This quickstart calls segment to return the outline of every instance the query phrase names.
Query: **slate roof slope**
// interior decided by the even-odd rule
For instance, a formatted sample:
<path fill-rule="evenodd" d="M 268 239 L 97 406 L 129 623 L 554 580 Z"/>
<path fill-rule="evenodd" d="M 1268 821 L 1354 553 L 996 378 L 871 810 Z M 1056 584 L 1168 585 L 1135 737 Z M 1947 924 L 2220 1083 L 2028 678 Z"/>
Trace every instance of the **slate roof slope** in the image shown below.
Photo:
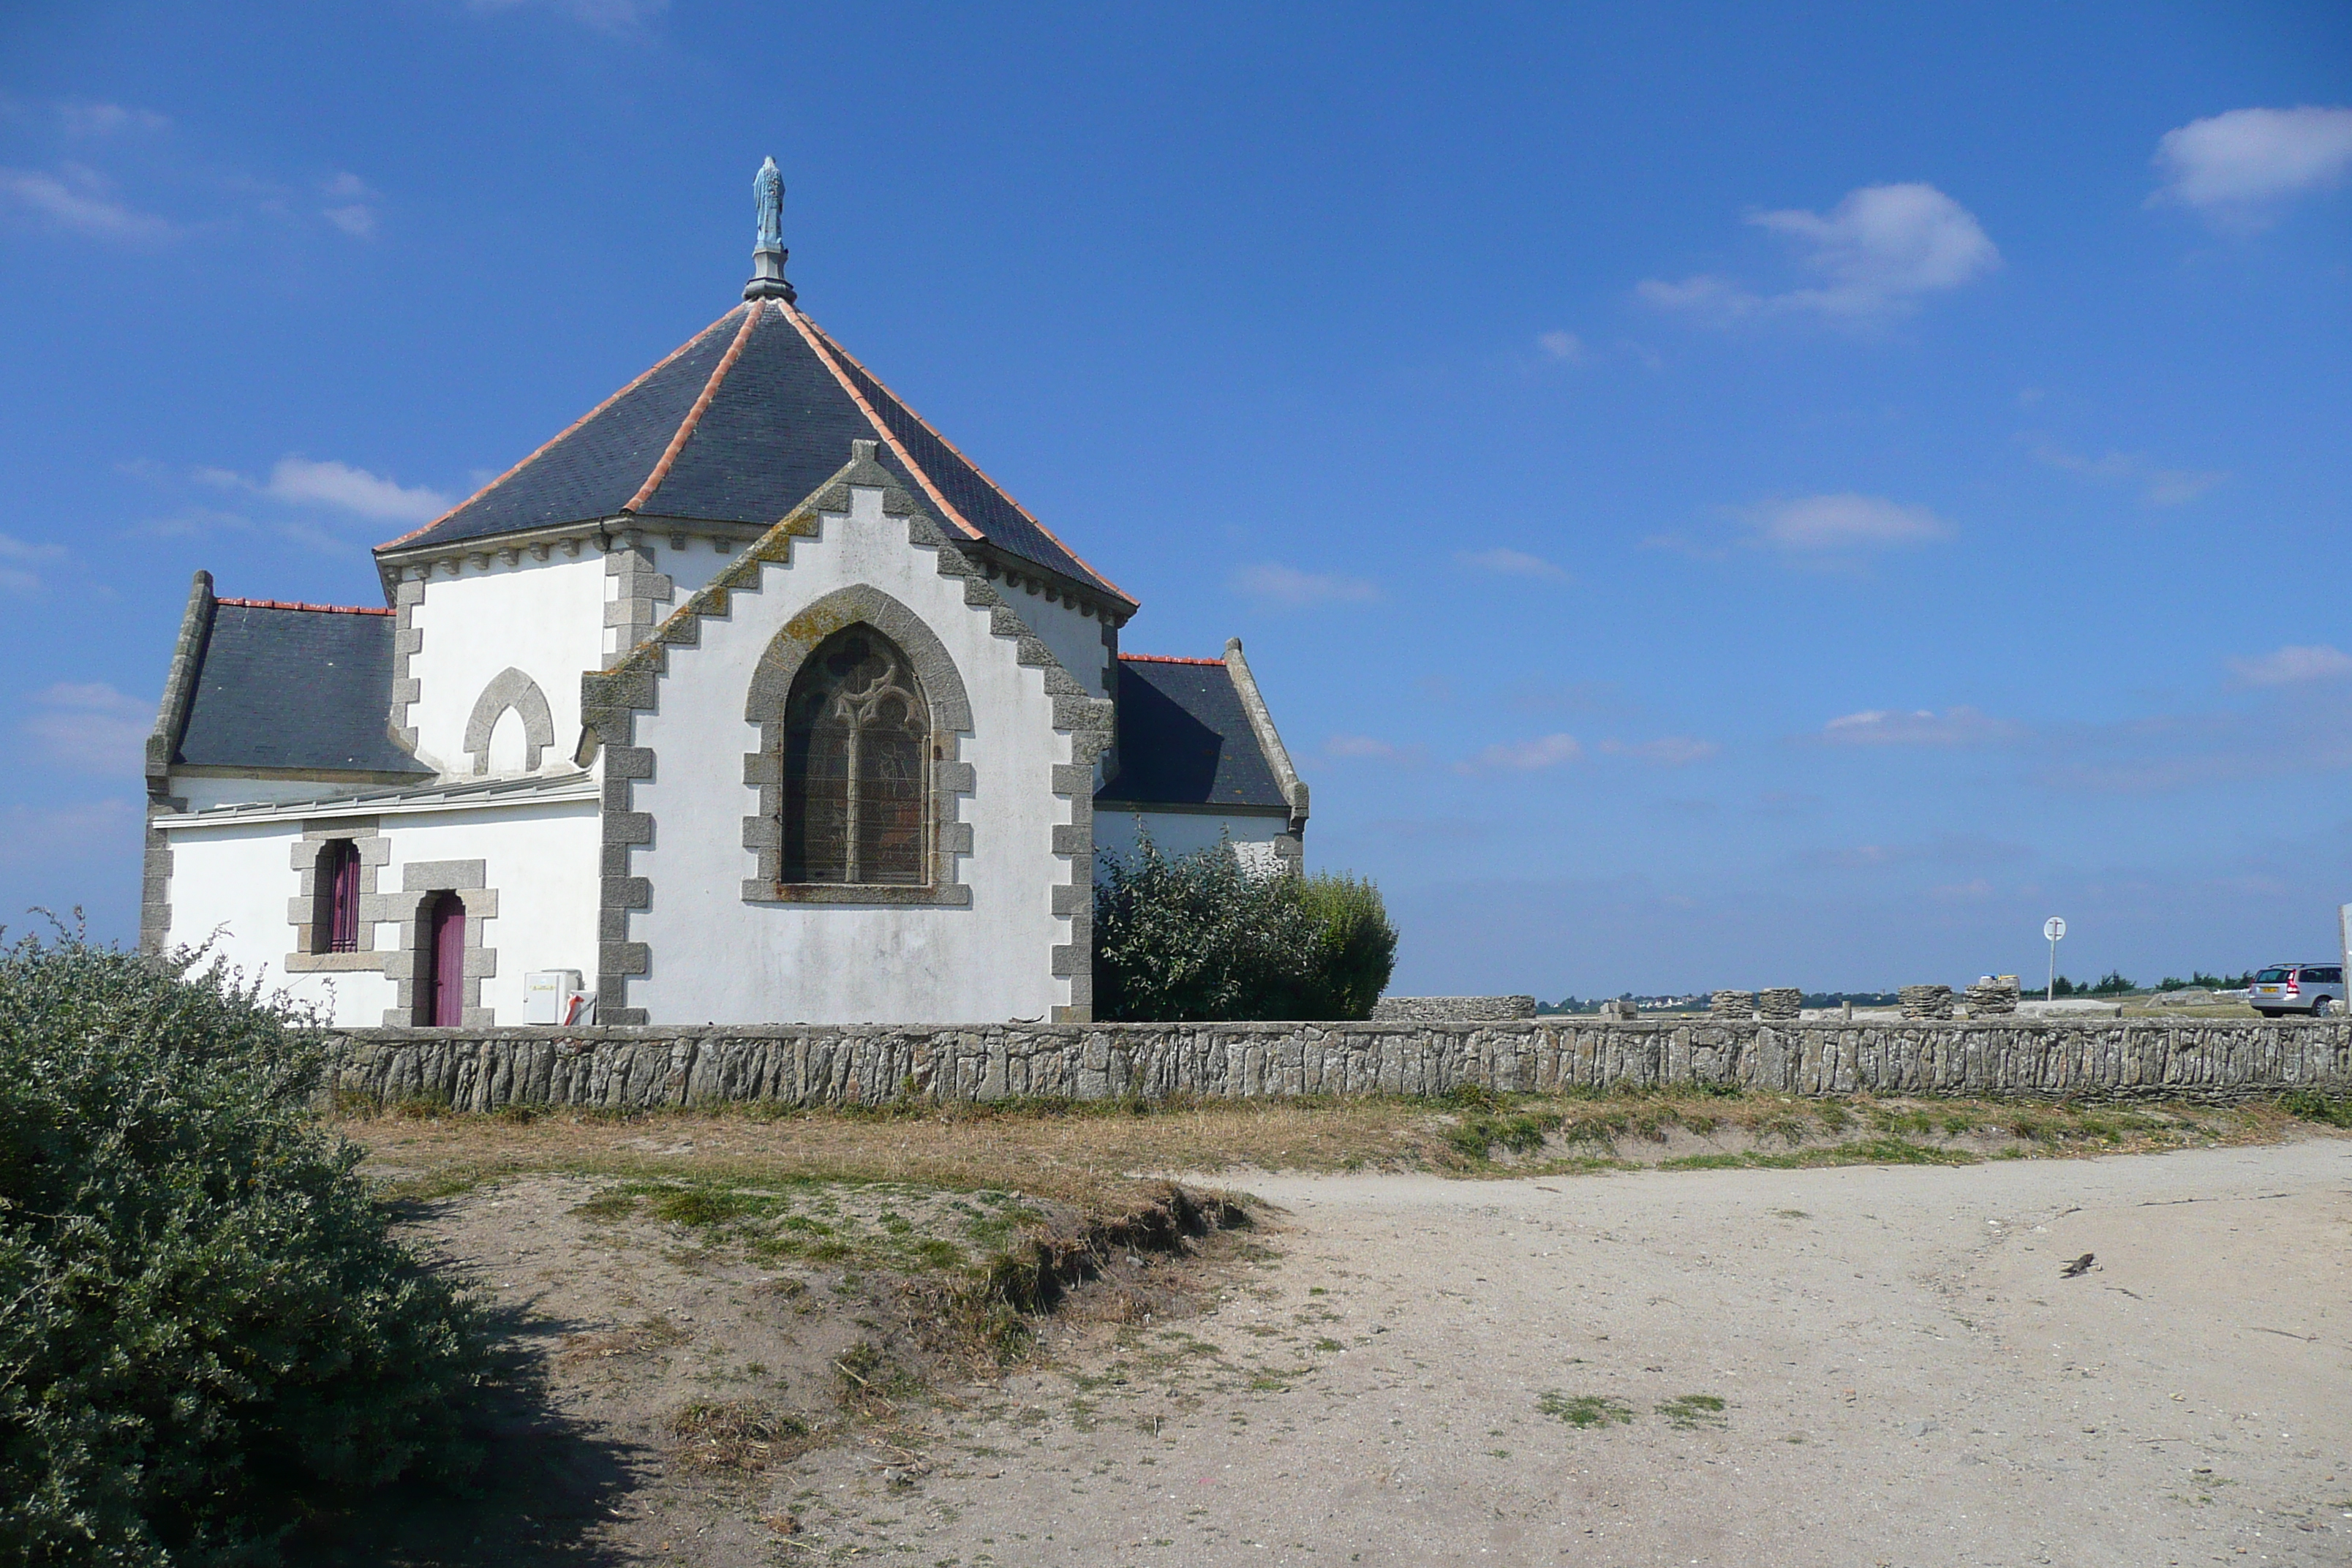
<path fill-rule="evenodd" d="M 426 527 L 377 548 L 382 554 L 621 515 L 769 525 L 781 521 L 840 469 L 853 438 L 880 438 L 882 464 L 953 530 L 1133 606 L 1133 601 L 1072 552 L 804 315 L 782 300 L 759 300 L 733 309 L 490 485 Z"/>
<path fill-rule="evenodd" d="M 386 731 L 395 619 L 383 611 L 221 599 L 214 602 L 188 714 L 173 757 L 173 765 L 430 776 L 433 771 L 393 743 Z"/>
<path fill-rule="evenodd" d="M 1220 660 L 1121 655 L 1118 667 L 1116 754 L 1119 772 L 1097 793 L 1098 803 L 1140 805 L 1179 805 L 1288 813 L 1289 805 L 1257 740 L 1227 666 Z"/>

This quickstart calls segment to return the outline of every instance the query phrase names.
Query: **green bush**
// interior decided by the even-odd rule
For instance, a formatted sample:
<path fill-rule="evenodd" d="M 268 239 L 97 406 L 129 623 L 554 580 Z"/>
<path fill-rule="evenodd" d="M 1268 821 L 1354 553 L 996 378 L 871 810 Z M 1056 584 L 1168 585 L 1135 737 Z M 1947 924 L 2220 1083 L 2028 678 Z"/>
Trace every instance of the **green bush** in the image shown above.
<path fill-rule="evenodd" d="M 394 1242 L 353 1170 L 359 1153 L 317 1126 L 309 1110 L 320 1067 L 303 1022 L 194 953 L 153 961 L 65 935 L 0 949 L 0 1562 L 29 1564 L 222 1565 L 274 1562 L 278 1540 L 303 1512 L 406 1474 L 457 1478 L 477 1460 L 460 1437 L 461 1403 L 486 1375 L 486 1338 L 479 1314 Z"/>
<path fill-rule="evenodd" d="M 1228 843 L 1171 858 L 1141 830 L 1133 856 L 1102 855 L 1094 916 L 1096 1016 L 1110 1021 L 1225 1021 L 1365 1017 L 1387 984 L 1398 942 L 1374 884 L 1343 875 L 1259 876 L 1246 870 Z"/>
<path fill-rule="evenodd" d="M 1319 872 L 1297 884 L 1300 900 L 1318 929 L 1301 1017 L 1312 1019 L 1362 1019 L 1370 1016 L 1392 972 L 1398 941 L 1375 883 L 1343 873 Z"/>

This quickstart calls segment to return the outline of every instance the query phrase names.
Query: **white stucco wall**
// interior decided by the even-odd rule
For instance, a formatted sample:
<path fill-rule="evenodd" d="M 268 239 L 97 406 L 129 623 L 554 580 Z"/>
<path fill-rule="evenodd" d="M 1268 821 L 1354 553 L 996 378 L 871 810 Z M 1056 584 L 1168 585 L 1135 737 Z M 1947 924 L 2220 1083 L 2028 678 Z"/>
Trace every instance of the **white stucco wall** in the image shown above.
<path fill-rule="evenodd" d="M 765 565 L 758 592 L 732 595 L 727 616 L 704 618 L 697 647 L 672 648 L 655 712 L 637 715 L 635 742 L 656 752 L 654 776 L 635 785 L 634 808 L 654 816 L 654 843 L 632 855 L 632 870 L 651 879 L 651 907 L 631 914 L 630 938 L 650 944 L 650 972 L 632 982 L 627 1001 L 656 1023 L 895 1022 L 1045 1018 L 1068 1000 L 1068 982 L 1051 974 L 1051 948 L 1069 940 L 1069 918 L 1052 913 L 1052 888 L 1069 879 L 1069 858 L 1052 853 L 1053 827 L 1069 821 L 1070 801 L 1051 793 L 1052 765 L 1069 761 L 1069 736 L 1055 732 L 1042 670 L 1017 664 L 1014 642 L 992 635 L 990 612 L 966 605 L 961 580 L 936 573 L 936 551 L 910 543 L 906 520 L 882 514 L 879 490 L 858 488 L 851 514 L 824 517 L 817 538 L 794 540 L 789 566 Z M 972 825 L 973 852 L 960 858 L 960 881 L 972 889 L 970 908 L 745 902 L 741 884 L 759 873 L 755 854 L 743 847 L 743 818 L 759 815 L 759 792 L 743 783 L 743 756 L 759 749 L 759 731 L 743 717 L 751 676 L 776 632 L 814 599 L 858 584 L 891 595 L 931 628 L 958 668 L 973 712 L 973 728 L 949 754 L 976 770 L 974 792 L 961 798 L 961 820 Z M 1018 595 L 1021 613 L 1043 602 Z"/>
<path fill-rule="evenodd" d="M 1048 605 L 1042 593 L 1024 590 L 1009 593 L 1008 600 L 1073 678 L 1096 696 L 1113 697 L 1110 682 L 1110 654 L 1103 639 L 1103 621 L 1085 615 L 1066 600 Z"/>
<path fill-rule="evenodd" d="M 579 689 L 582 672 L 602 668 L 607 577 L 604 557 L 590 548 L 572 559 L 553 553 L 543 563 L 525 556 L 510 567 L 493 558 L 486 570 L 469 563 L 455 578 L 437 572 L 426 583 L 425 599 L 411 610 L 411 628 L 423 634 L 407 672 L 421 684 L 419 699 L 409 707 L 406 722 L 417 731 L 417 755 L 446 774 L 471 776 L 472 761 L 464 745 L 467 724 L 486 685 L 510 665 L 532 678 L 546 698 L 553 722 L 553 743 L 540 758 L 542 773 L 569 768 L 580 733 Z"/>
<path fill-rule="evenodd" d="M 1181 856 L 1217 845 L 1222 835 L 1230 837 L 1244 865 L 1255 871 L 1271 872 L 1277 863 L 1273 841 L 1287 828 L 1286 817 L 1201 813 L 1146 812 L 1140 816 L 1156 847 L 1167 857 Z M 1097 811 L 1095 835 L 1097 851 L 1130 854 L 1137 845 L 1137 813 L 1107 805 Z"/>
<path fill-rule="evenodd" d="M 535 969 L 578 968 L 593 987 L 596 967 L 597 868 L 601 827 L 593 799 L 514 808 L 383 816 L 377 832 L 392 844 L 390 862 L 378 870 L 378 893 L 396 893 L 404 887 L 404 866 L 421 861 L 483 859 L 486 885 L 499 894 L 499 914 L 482 924 L 480 945 L 497 951 L 497 973 L 482 981 L 481 1002 L 502 1026 L 522 1022 L 525 973 Z M 198 945 L 218 934 L 215 947 L 231 964 L 301 1000 L 331 1005 L 334 1023 L 377 1026 L 396 1000 L 394 982 L 380 973 L 354 971 L 288 974 L 286 961 L 297 936 L 288 906 L 300 892 L 300 875 L 293 867 L 293 846 L 303 837 L 303 819 L 189 826 L 172 831 L 170 945 Z M 394 947 L 400 929 L 388 921 L 373 927 L 376 952 Z"/>

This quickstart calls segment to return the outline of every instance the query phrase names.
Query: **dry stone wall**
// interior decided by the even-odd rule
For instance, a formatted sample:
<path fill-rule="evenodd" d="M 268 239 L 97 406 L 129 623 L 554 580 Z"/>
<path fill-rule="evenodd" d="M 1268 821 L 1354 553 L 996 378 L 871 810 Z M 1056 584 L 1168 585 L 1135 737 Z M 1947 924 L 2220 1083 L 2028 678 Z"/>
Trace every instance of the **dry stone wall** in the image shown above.
<path fill-rule="evenodd" d="M 1465 1084 L 1500 1092 L 1712 1085 L 1804 1096 L 1847 1094 L 2228 1100 L 2300 1088 L 2352 1094 L 2352 1023 L 2162 1020 L 1822 1023 L 1600 1020 L 1559 1016 L 1505 1023 L 747 1026 L 353 1030 L 331 1035 L 331 1090 L 365 1103 L 426 1100 L 477 1112 L 518 1103 L 642 1110 L 728 1100 L 769 1100 L 797 1106 L 873 1104 L 906 1096 L 947 1100 L 1392 1094 L 1436 1097 Z"/>

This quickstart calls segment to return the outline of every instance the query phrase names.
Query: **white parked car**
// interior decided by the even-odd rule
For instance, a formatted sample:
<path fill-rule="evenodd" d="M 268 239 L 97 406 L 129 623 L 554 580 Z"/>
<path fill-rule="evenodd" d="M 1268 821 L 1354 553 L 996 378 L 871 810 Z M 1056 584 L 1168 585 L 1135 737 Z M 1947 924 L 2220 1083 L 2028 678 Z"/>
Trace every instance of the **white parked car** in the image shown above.
<path fill-rule="evenodd" d="M 2345 1005 L 2344 973 L 2341 963 L 2281 963 L 2263 968 L 2255 975 L 2248 992 L 2248 1000 L 2262 1016 L 2273 1018 L 2289 1012 L 2307 1013 L 2315 1017 L 2341 1012 Z"/>

